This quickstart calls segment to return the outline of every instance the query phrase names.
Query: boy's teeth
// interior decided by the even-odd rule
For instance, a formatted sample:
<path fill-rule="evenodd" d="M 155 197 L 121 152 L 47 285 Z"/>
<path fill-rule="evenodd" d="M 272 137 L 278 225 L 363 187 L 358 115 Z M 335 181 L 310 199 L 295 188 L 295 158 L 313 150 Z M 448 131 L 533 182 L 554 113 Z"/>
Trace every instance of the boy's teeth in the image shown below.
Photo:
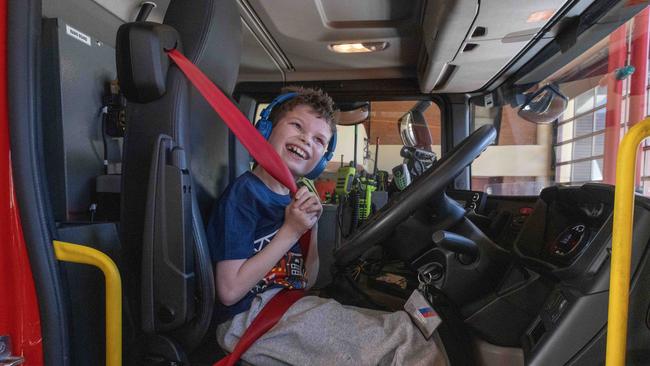
<path fill-rule="evenodd" d="M 289 151 L 299 156 L 304 159 L 305 159 L 306 153 L 305 151 L 298 147 L 293 145 L 289 145 L 288 148 Z"/>

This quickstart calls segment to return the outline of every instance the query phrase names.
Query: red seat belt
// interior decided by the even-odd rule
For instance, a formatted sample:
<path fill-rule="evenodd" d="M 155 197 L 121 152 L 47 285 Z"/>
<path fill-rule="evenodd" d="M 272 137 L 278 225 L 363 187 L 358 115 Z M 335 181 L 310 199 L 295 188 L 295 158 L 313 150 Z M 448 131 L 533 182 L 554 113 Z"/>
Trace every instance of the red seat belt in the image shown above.
<path fill-rule="evenodd" d="M 273 147 L 266 141 L 250 122 L 241 112 L 196 66 L 177 50 L 167 51 L 168 55 L 176 64 L 227 125 L 257 162 L 272 176 L 290 190 L 292 194 L 296 193 L 297 187 L 292 175 Z"/>
<path fill-rule="evenodd" d="M 273 147 L 268 143 L 241 112 L 196 66 L 177 50 L 173 49 L 167 53 L 189 80 L 223 120 L 257 162 L 273 177 L 288 188 L 292 195 L 296 193 L 297 187 L 292 175 Z M 271 299 L 260 312 L 246 330 L 232 352 L 213 366 L 231 366 L 235 364 L 246 350 L 261 336 L 275 325 L 290 306 L 305 295 L 303 290 L 282 290 Z M 311 231 L 307 231 L 299 240 L 300 247 L 305 259 L 308 253 L 311 235 Z"/>
<path fill-rule="evenodd" d="M 214 364 L 214 366 L 233 366 L 253 343 L 276 324 L 287 310 L 298 300 L 302 298 L 305 294 L 305 290 L 290 290 L 284 289 L 276 294 L 264 307 L 258 314 L 242 335 L 232 352 L 221 360 Z"/>

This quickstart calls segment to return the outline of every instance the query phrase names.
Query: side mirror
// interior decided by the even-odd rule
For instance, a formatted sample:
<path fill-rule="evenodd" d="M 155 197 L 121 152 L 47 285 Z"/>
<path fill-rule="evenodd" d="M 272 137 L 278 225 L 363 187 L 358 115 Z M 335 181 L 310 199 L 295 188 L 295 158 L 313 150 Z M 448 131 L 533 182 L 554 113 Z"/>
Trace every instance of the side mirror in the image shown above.
<path fill-rule="evenodd" d="M 429 151 L 431 150 L 432 138 L 426 121 L 424 117 L 423 113 L 432 103 L 429 101 L 424 101 L 418 103 L 398 120 L 398 125 L 400 136 L 404 145 L 407 146 L 423 149 Z"/>
<path fill-rule="evenodd" d="M 341 103 L 337 104 L 337 109 L 335 112 L 334 121 L 335 119 L 337 125 L 350 126 L 359 124 L 365 122 L 368 118 L 370 114 L 370 102 L 358 102 L 356 103 Z"/>
<path fill-rule="evenodd" d="M 547 84 L 529 96 L 524 104 L 519 108 L 518 115 L 522 118 L 531 122 L 541 124 L 553 122 L 563 113 L 567 106 L 568 102 L 568 98 L 559 91 L 555 85 Z"/>
<path fill-rule="evenodd" d="M 416 146 L 416 139 L 415 132 L 413 126 L 414 126 L 413 117 L 410 111 L 409 111 L 399 119 L 399 130 L 402 141 L 405 146 Z"/>

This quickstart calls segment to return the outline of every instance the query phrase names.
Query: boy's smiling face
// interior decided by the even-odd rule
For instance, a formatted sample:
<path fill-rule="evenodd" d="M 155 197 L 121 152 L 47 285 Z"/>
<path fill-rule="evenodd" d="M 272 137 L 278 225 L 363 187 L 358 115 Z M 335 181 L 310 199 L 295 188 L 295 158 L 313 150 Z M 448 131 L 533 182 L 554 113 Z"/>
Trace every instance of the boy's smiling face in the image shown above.
<path fill-rule="evenodd" d="M 300 177 L 304 176 L 310 172 L 324 155 L 328 144 L 332 134 L 331 130 L 325 119 L 318 117 L 310 106 L 306 105 L 298 105 L 286 112 L 282 118 L 276 123 L 269 138 L 269 142 L 274 148 L 288 167 L 294 177 Z"/>

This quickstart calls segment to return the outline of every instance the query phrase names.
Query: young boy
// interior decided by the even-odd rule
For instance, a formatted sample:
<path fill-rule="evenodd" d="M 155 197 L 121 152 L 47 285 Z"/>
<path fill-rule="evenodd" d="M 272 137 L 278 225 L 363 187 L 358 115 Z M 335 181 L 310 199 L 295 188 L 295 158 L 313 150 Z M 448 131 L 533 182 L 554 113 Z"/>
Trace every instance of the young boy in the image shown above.
<path fill-rule="evenodd" d="M 229 186 L 218 201 L 208 224 L 208 240 L 212 248 L 218 297 L 217 320 L 222 323 L 217 329 L 217 339 L 224 349 L 231 351 L 243 333 L 266 303 L 283 288 L 306 288 L 315 282 L 318 273 L 317 222 L 323 210 L 319 198 L 302 186 L 291 199 L 287 189 L 258 165 L 250 172 L 245 173 Z M 434 340 L 426 341 L 404 312 L 388 313 L 340 305 L 337 301 L 308 296 L 296 302 L 273 328 L 255 342 L 241 358 L 255 365 L 417 365 L 444 364 L 446 358 Z M 333 105 L 331 98 L 318 89 L 289 88 L 282 91 L 297 93 L 294 97 L 275 107 L 270 115 L 273 126 L 269 141 L 296 179 L 310 173 L 324 154 L 335 129 Z M 297 241 L 308 229 L 312 229 L 310 247 L 307 259 L 303 257 Z"/>

